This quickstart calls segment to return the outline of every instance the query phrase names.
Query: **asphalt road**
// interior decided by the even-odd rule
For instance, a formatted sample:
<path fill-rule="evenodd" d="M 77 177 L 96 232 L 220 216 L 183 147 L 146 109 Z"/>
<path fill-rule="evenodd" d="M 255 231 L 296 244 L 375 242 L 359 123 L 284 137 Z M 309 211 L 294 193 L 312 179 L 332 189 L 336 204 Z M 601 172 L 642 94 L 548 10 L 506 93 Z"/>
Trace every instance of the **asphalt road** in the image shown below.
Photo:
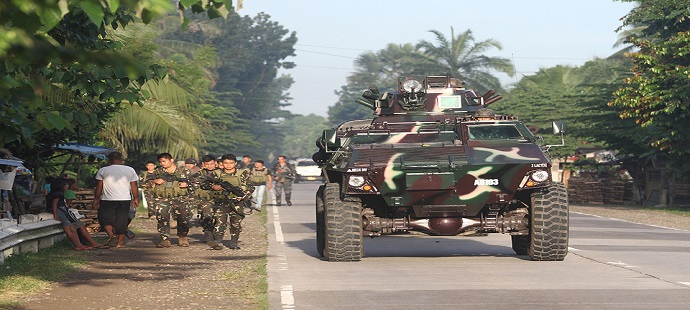
<path fill-rule="evenodd" d="M 518 256 L 512 251 L 509 235 L 493 234 L 480 237 L 439 237 L 410 234 L 365 239 L 365 256 L 361 262 L 335 263 L 322 260 L 315 250 L 314 194 L 319 184 L 294 184 L 293 206 L 269 207 L 268 226 L 269 251 L 268 268 L 270 309 L 690 309 L 690 231 L 668 229 L 574 213 L 570 214 L 570 252 L 563 262 L 533 262 L 526 256 Z"/>

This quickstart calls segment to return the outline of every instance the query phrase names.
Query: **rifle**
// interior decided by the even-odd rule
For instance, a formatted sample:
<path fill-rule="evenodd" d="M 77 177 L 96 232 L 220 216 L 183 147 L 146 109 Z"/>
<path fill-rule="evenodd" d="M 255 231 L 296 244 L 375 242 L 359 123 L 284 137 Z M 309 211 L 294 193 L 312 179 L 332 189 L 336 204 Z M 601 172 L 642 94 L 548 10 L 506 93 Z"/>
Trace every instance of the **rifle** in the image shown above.
<path fill-rule="evenodd" d="M 245 194 L 244 190 L 240 187 L 232 184 L 227 181 L 223 181 L 219 178 L 216 177 L 209 174 L 200 174 L 195 176 L 197 177 L 199 182 L 199 187 L 204 190 L 211 190 L 213 185 L 220 185 L 222 189 L 222 194 L 228 196 L 226 195 L 232 194 L 237 197 L 227 199 L 233 204 L 239 203 L 244 198 Z M 243 209 L 241 213 L 233 209 L 232 211 L 238 215 L 242 216 L 252 214 L 254 210 L 261 212 L 261 210 L 251 205 L 251 201 L 246 201 L 246 203 L 243 203 Z M 249 211 L 245 210 L 249 209 Z"/>
<path fill-rule="evenodd" d="M 162 179 L 166 181 L 167 182 L 173 182 L 175 181 L 189 183 L 189 178 L 179 178 L 171 174 L 167 174 L 159 175 L 155 173 L 147 176 L 147 178 L 143 181 L 146 182 L 151 181 L 157 179 Z"/>

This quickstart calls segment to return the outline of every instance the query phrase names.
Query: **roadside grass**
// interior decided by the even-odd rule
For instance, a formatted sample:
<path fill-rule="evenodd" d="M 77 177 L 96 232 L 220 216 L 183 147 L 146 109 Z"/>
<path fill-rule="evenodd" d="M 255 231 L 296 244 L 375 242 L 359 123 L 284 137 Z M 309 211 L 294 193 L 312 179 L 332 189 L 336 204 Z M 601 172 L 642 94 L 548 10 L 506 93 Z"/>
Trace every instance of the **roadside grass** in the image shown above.
<path fill-rule="evenodd" d="M 20 300 L 30 294 L 39 292 L 87 263 L 90 255 L 89 251 L 74 251 L 72 245 L 69 240 L 65 238 L 51 247 L 36 253 L 30 253 L 16 254 L 11 256 L 5 260 L 4 264 L 0 265 L 0 309 L 4 309 L 19 305 Z"/>
<path fill-rule="evenodd" d="M 223 273 L 224 279 L 229 282 L 228 289 L 228 294 L 234 297 L 234 299 L 240 301 L 239 308 L 246 309 L 268 309 L 268 292 L 267 271 L 266 267 L 267 263 L 267 244 L 265 241 L 261 243 L 262 250 L 259 255 L 252 257 L 246 257 L 246 263 L 242 267 Z M 261 235 L 257 239 L 262 240 L 267 240 L 267 233 L 265 228 L 267 221 L 267 213 L 264 208 L 262 212 L 255 212 L 253 216 L 259 215 L 262 228 Z"/>

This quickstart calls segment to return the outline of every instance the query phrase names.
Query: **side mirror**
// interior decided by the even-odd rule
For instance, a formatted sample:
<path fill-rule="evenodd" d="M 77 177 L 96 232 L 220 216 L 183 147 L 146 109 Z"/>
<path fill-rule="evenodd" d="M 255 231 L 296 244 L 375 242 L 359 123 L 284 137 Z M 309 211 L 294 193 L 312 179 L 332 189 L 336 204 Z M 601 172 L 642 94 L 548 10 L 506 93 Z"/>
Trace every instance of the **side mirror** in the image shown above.
<path fill-rule="evenodd" d="M 328 129 L 323 131 L 322 135 L 322 139 L 326 142 L 326 147 L 327 151 L 329 149 L 336 148 L 340 147 L 340 140 L 341 139 L 337 138 L 336 131 L 335 129 Z"/>
<path fill-rule="evenodd" d="M 566 122 L 564 121 L 554 121 L 552 122 L 553 134 L 556 135 L 561 135 L 565 133 L 566 131 Z"/>

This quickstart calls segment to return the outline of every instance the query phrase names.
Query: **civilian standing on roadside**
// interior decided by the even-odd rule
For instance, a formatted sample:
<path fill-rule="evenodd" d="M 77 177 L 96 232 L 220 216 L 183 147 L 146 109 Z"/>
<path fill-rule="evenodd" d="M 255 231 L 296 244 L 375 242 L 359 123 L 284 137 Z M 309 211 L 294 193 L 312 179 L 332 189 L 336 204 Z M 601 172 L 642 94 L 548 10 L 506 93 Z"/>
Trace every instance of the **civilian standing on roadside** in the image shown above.
<path fill-rule="evenodd" d="M 129 220 L 129 210 L 132 205 L 136 208 L 139 202 L 137 184 L 138 178 L 137 174 L 133 168 L 128 166 L 123 165 L 124 161 L 123 154 L 116 151 L 107 155 L 110 165 L 99 169 L 96 176 L 97 184 L 93 207 L 98 210 L 98 218 L 99 222 L 106 232 L 109 238 L 105 245 L 115 245 L 116 248 L 122 248 Z"/>
<path fill-rule="evenodd" d="M 272 182 L 270 170 L 264 166 L 264 160 L 256 160 L 254 163 L 254 168 L 250 172 L 252 182 L 255 188 L 252 197 L 255 203 L 255 207 L 258 211 L 261 209 L 266 191 L 272 189 Z"/>

